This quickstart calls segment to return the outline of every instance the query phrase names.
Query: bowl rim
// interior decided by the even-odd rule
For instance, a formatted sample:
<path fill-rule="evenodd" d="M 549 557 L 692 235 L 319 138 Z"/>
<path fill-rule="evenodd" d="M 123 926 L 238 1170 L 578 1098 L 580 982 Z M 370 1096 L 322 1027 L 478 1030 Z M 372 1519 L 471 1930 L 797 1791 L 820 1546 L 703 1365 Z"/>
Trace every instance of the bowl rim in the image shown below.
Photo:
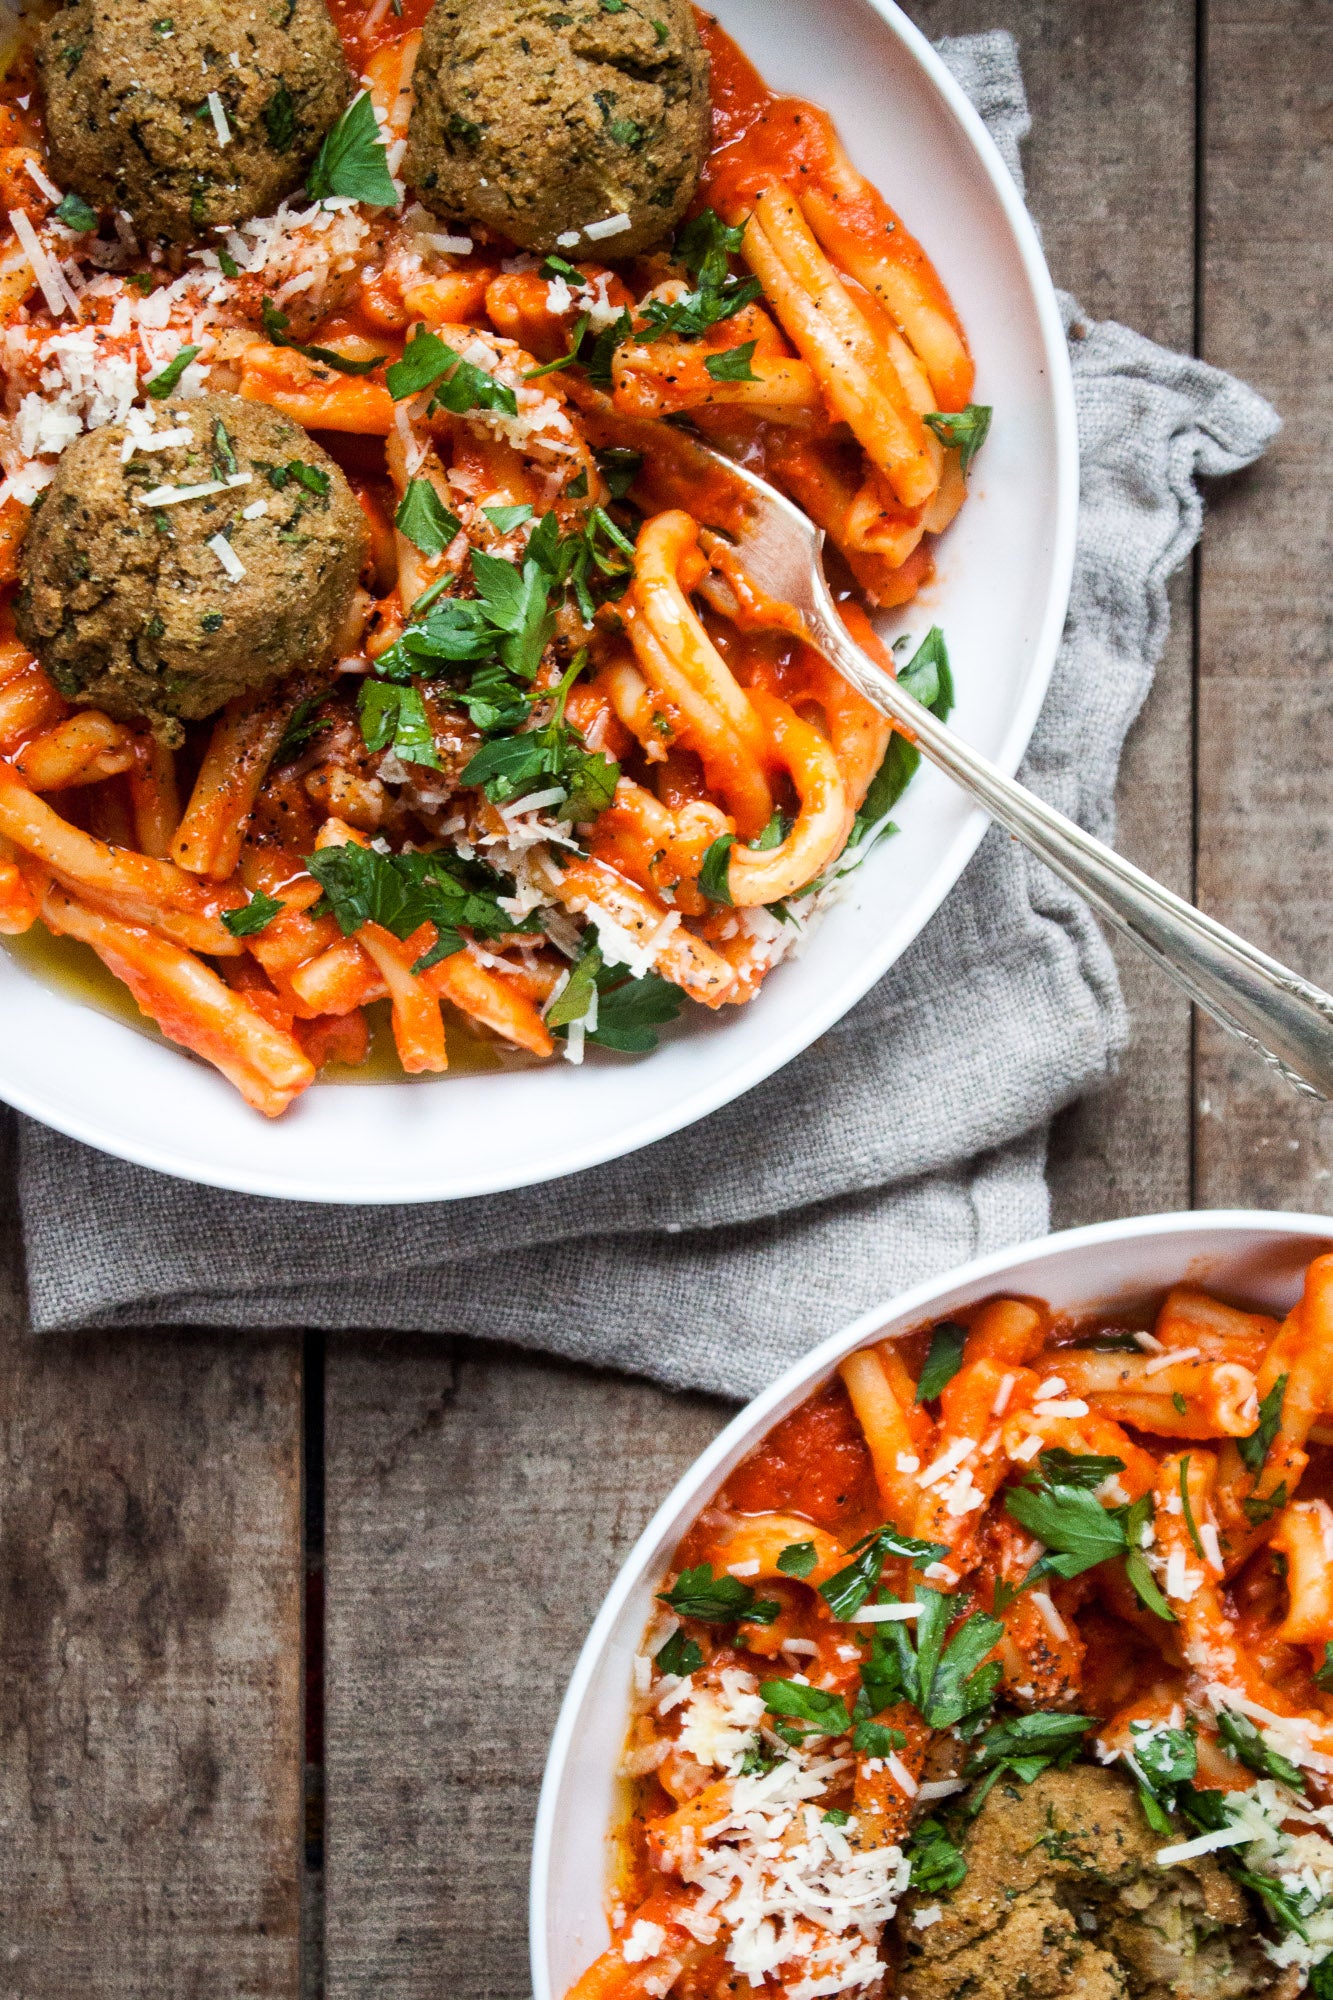
<path fill-rule="evenodd" d="M 862 959 L 859 970 L 828 989 L 783 1032 L 770 1037 L 745 1060 L 672 1097 L 664 1093 L 633 1120 L 611 1132 L 580 1136 L 575 1126 L 557 1152 L 519 1168 L 500 1165 L 460 1178 L 456 1166 L 441 1167 L 442 1180 L 356 1169 L 349 1188 L 345 1164 L 336 1190 L 305 1167 L 260 1157 L 264 1120 L 257 1121 L 255 1152 L 242 1163 L 202 1161 L 176 1135 L 126 1136 L 108 1109 L 49 1105 L 41 1085 L 26 1086 L 21 1075 L 2 1082 L 0 1097 L 26 1116 L 66 1136 L 129 1163 L 193 1183 L 271 1199 L 334 1205 L 387 1205 L 470 1199 L 541 1185 L 624 1158 L 705 1118 L 764 1082 L 844 1017 L 907 950 L 949 897 L 992 822 L 979 805 L 963 817 L 925 884 Z M 1049 503 L 1051 532 L 1048 588 L 1031 651 L 1031 664 L 993 760 L 1006 776 L 1015 773 L 1031 738 L 1051 680 L 1068 609 L 1076 547 L 1079 489 L 1078 433 L 1072 373 L 1060 307 L 1036 229 L 1022 195 L 983 120 L 928 40 L 892 0 L 862 0 L 904 50 L 949 114 L 999 204 L 1029 289 L 1050 396 L 1055 471 Z"/>
<path fill-rule="evenodd" d="M 1212 1233 L 1221 1239 L 1248 1234 L 1333 1241 L 1333 1217 L 1307 1212 L 1231 1209 L 1178 1211 L 1127 1217 L 1076 1227 L 989 1253 L 922 1282 L 876 1305 L 816 1345 L 743 1406 L 706 1449 L 692 1461 L 657 1508 L 621 1564 L 579 1652 L 557 1716 L 542 1778 L 532 1841 L 529 1892 L 529 1946 L 534 2000 L 564 2000 L 551 1984 L 547 1947 L 549 1889 L 558 1802 L 582 1705 L 627 1601 L 640 1584 L 667 1531 L 688 1500 L 695 1502 L 714 1485 L 718 1470 L 740 1444 L 758 1442 L 776 1411 L 796 1390 L 808 1389 L 840 1360 L 893 1321 L 928 1318 L 933 1303 L 968 1286 L 999 1278 L 1015 1266 L 1039 1264 L 1116 1243 Z"/>

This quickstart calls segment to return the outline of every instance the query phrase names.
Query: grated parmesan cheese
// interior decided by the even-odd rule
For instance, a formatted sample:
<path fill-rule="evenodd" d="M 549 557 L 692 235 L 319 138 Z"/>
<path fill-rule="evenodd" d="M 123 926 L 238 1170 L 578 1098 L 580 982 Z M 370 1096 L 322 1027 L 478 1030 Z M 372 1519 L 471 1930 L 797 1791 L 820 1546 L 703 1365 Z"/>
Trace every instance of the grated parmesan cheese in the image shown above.
<path fill-rule="evenodd" d="M 213 553 L 224 570 L 233 582 L 240 582 L 248 572 L 224 534 L 219 533 L 209 539 L 206 545 Z"/>
<path fill-rule="evenodd" d="M 214 89 L 208 93 L 207 102 L 219 146 L 224 148 L 230 144 L 232 135 L 220 94 Z"/>
<path fill-rule="evenodd" d="M 621 212 L 615 215 L 584 226 L 583 233 L 589 241 L 601 241 L 629 231 L 632 227 L 631 217 L 626 213 Z"/>

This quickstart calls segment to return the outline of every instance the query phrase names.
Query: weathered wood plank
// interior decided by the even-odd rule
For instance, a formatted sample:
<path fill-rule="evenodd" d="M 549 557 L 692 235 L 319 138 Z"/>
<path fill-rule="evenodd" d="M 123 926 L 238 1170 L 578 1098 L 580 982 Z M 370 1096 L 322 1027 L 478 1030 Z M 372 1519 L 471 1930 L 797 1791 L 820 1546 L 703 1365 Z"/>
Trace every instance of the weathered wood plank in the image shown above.
<path fill-rule="evenodd" d="M 674 1480 L 730 1414 L 724 1404 L 468 1343 L 396 1340 L 329 1343 L 327 1417 L 327 1995 L 336 2000 L 519 2000 L 530 1991 L 526 1937 L 527 1856 L 538 1785 L 560 1696 L 589 1624 L 629 1545 Z"/>
<path fill-rule="evenodd" d="M 1029 196 L 1056 283 L 1074 293 L 1091 317 L 1114 317 L 1175 348 L 1192 345 L 1194 258 L 1194 91 L 1195 9 L 1189 0 L 1138 0 L 1111 8 L 1094 0 L 1008 0 L 1000 7 L 975 0 L 914 0 L 912 15 L 932 37 L 1003 26 L 1017 36 L 1034 125 L 1024 153 Z M 1050 1166 L 1054 1227 L 1188 1204 L 1190 1185 L 1189 1008 L 1136 951 L 1115 944 L 1132 1025 L 1132 1039 L 1118 1078 L 1104 1092 L 1072 1108 L 1055 1123 Z M 1117 796 L 1119 849 L 1167 884 L 1188 896 L 1192 877 L 1192 610 L 1187 576 L 1172 591 L 1172 633 L 1154 685 L 1127 745 Z M 1144 190 L 1151 188 L 1152 225 L 1144 227 Z"/>
<path fill-rule="evenodd" d="M 1268 394 L 1287 424 L 1261 465 L 1217 500 L 1200 567 L 1199 888 L 1202 905 L 1299 970 L 1333 985 L 1333 789 L 1333 699 L 1329 690 L 1331 609 L 1328 563 L 1333 524 L 1328 468 L 1333 452 L 1333 323 L 1328 220 L 1333 208 L 1333 135 L 1329 123 L 1328 79 L 1333 73 L 1333 12 L 1316 0 L 1274 0 L 1261 11 L 1238 0 L 1216 0 L 1208 7 L 1203 352 Z M 1333 1158 L 1333 1111 L 1301 1098 L 1209 1023 L 1201 1022 L 1197 1074 L 1197 1197 L 1205 1206 L 1247 1203 L 1327 1210 Z"/>
<path fill-rule="evenodd" d="M 12 1120 L 3 1113 L 0 1158 L 0 1468 L 0 1991 L 16 2000 L 64 2000 L 83 1991 L 110 2000 L 291 2000 L 298 1992 L 298 1818 L 300 1791 L 300 1407 L 296 1344 L 184 1333 L 35 1339 L 25 1329 L 12 1174 Z"/>

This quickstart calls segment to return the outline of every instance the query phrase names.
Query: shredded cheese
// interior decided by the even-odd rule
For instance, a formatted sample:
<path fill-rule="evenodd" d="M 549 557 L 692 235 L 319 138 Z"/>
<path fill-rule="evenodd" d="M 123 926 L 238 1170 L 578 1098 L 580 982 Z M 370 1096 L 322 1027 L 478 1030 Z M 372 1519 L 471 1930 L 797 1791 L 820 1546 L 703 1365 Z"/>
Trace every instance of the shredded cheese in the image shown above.
<path fill-rule="evenodd" d="M 224 148 L 230 144 L 232 135 L 220 94 L 215 90 L 208 93 L 207 102 L 219 146 Z"/>
<path fill-rule="evenodd" d="M 233 582 L 240 582 L 248 572 L 224 534 L 219 533 L 209 539 L 206 545 L 213 553 L 224 570 Z"/>

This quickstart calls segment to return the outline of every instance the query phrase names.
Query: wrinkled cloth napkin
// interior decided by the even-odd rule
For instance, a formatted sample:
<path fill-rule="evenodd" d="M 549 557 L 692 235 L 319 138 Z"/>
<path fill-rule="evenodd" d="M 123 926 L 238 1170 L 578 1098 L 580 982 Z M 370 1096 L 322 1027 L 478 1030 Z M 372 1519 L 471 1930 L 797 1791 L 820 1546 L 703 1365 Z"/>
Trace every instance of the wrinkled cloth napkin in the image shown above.
<path fill-rule="evenodd" d="M 287 1204 L 203 1190 L 112 1159 L 29 1123 L 21 1131 L 20 1182 L 34 1328 L 183 1324 L 437 1330 L 497 1338 L 732 1396 L 750 1395 L 826 1334 L 889 1294 L 965 1259 L 1043 1233 L 1048 1223 L 1044 1146 L 1051 1116 L 1108 1076 L 1126 1039 L 1126 1020 L 1108 947 L 1081 902 L 1017 844 L 992 830 L 951 896 L 907 954 L 852 1013 L 780 1074 L 697 1126 L 624 1160 L 520 1194 L 393 1210 Z M 1082 453 L 1081 523 L 1071 606 L 1055 675 L 1021 774 L 1028 785 L 1100 836 L 1110 837 L 1118 757 L 1167 635 L 1166 583 L 1201 531 L 1197 476 L 1229 474 L 1258 456 L 1278 425 L 1273 410 L 1240 382 L 1112 323 L 1089 326 L 1065 299 Z M 942 42 L 941 54 L 979 108 L 1021 187 L 1018 142 L 1030 126 L 1013 38 L 995 33 Z"/>

